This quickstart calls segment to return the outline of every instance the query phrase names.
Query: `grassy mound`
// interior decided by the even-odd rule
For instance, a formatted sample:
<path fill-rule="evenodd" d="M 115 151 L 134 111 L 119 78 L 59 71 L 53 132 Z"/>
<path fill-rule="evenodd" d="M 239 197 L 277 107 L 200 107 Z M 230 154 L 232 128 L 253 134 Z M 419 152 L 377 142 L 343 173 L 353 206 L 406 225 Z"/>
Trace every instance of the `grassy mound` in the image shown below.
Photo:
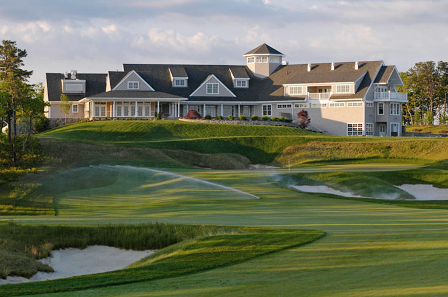
<path fill-rule="evenodd" d="M 92 275 L 75 277 L 44 282 L 27 283 L 12 285 L 1 285 L 0 290 L 0 296 L 13 296 L 27 294 L 42 294 L 54 292 L 74 291 L 92 288 L 139 282 L 182 275 L 243 262 L 253 258 L 289 248 L 309 243 L 322 237 L 326 234 L 322 231 L 302 230 L 280 230 L 228 227 L 173 225 L 164 225 L 158 224 L 154 225 L 128 227 L 124 226 L 92 227 L 54 227 L 42 226 L 36 227 L 14 226 L 0 226 L 4 232 L 0 233 L 6 239 L 16 238 L 20 243 L 26 242 L 38 245 L 43 242 L 51 242 L 46 246 L 63 247 L 72 246 L 76 247 L 94 244 L 102 244 L 125 248 L 153 249 L 166 247 L 174 242 L 180 242 L 156 253 L 136 263 L 127 269 Z M 40 234 L 39 238 L 33 234 Z"/>

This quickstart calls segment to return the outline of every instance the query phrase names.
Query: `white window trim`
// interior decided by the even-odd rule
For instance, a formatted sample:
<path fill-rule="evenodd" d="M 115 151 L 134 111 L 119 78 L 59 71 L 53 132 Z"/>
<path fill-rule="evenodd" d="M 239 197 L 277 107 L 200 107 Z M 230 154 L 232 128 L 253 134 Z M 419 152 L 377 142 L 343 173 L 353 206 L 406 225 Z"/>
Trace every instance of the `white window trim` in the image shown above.
<path fill-rule="evenodd" d="M 296 108 L 309 108 L 310 106 L 310 104 L 308 103 L 295 103 L 294 106 Z"/>
<path fill-rule="evenodd" d="M 288 88 L 288 92 L 290 96 L 299 95 L 303 95 L 303 86 L 289 86 Z M 301 91 L 299 92 L 293 92 L 291 91 L 295 89 L 299 89 Z"/>
<path fill-rule="evenodd" d="M 248 80 L 244 79 L 235 79 L 235 88 L 247 88 L 248 86 Z M 241 83 L 240 87 L 239 85 L 238 87 L 238 83 Z"/>
<path fill-rule="evenodd" d="M 363 106 L 363 102 L 348 102 L 347 105 L 349 107 L 361 107 Z"/>
<path fill-rule="evenodd" d="M 127 84 L 127 89 L 130 90 L 136 90 L 140 89 L 140 85 L 138 81 L 128 81 Z M 137 84 L 137 86 L 135 89 L 134 84 Z"/>
<path fill-rule="evenodd" d="M 262 107 L 262 116 L 272 116 L 272 104 L 263 104 Z M 266 106 L 271 108 L 267 108 L 266 111 L 269 112 L 269 113 L 265 115 L 264 112 L 264 107 Z"/>
<path fill-rule="evenodd" d="M 78 104 L 72 104 L 72 113 L 78 113 L 79 108 L 78 110 Z M 76 111 L 74 110 L 75 108 L 76 106 Z"/>
<path fill-rule="evenodd" d="M 392 115 L 398 115 L 396 116 L 400 115 L 400 104 L 398 103 L 390 103 L 389 110 L 389 114 Z M 395 110 L 394 106 L 396 106 L 396 110 Z M 394 111 L 396 111 L 396 112 L 395 114 Z"/>
<path fill-rule="evenodd" d="M 366 123 L 365 128 L 365 135 L 368 136 L 374 136 L 374 123 Z M 372 128 L 372 130 L 368 135 L 367 126 L 371 126 Z"/>
<path fill-rule="evenodd" d="M 206 94 L 211 95 L 218 95 L 219 93 L 219 83 L 206 83 Z M 217 92 L 213 92 L 214 88 L 213 86 L 216 85 L 217 87 Z M 212 92 L 209 92 L 209 86 L 211 86 L 211 88 Z"/>
<path fill-rule="evenodd" d="M 384 109 L 385 107 L 383 102 L 379 102 L 377 106 L 377 114 L 380 115 L 384 115 Z M 380 104 L 382 107 L 383 111 L 381 114 L 380 111 Z"/>
<path fill-rule="evenodd" d="M 277 109 L 290 109 L 292 108 L 292 104 L 277 104 Z"/>
<path fill-rule="evenodd" d="M 270 62 L 268 60 L 268 56 L 262 55 L 264 56 L 257 56 L 255 60 L 257 64 L 258 63 L 266 63 Z M 259 60 L 261 61 L 256 61 Z"/>
<path fill-rule="evenodd" d="M 251 56 L 253 57 L 247 57 L 247 63 L 255 63 L 255 57 Z"/>
<path fill-rule="evenodd" d="M 177 88 L 183 87 L 187 87 L 187 80 L 185 79 L 174 78 L 173 81 L 173 87 L 179 87 Z M 183 84 L 176 84 L 179 82 L 183 82 Z"/>
<path fill-rule="evenodd" d="M 347 123 L 347 136 L 361 136 L 365 135 L 363 128 L 364 128 L 362 123 Z M 356 125 L 356 127 L 352 127 L 351 135 L 349 132 L 350 125 Z M 353 135 L 353 132 L 356 131 L 356 135 Z M 356 130 L 353 130 L 353 128 L 356 128 Z M 357 129 L 361 128 L 361 130 L 359 130 Z M 360 124 L 360 127 L 359 126 Z"/>
<path fill-rule="evenodd" d="M 372 102 L 366 102 L 366 107 L 372 108 L 373 106 L 374 108 L 374 103 Z"/>
<path fill-rule="evenodd" d="M 344 94 L 351 93 L 351 85 L 349 84 L 345 84 L 341 85 L 336 85 L 336 93 L 340 94 Z M 344 89 L 347 87 L 348 85 L 348 91 L 339 91 L 338 88 L 340 88 L 344 87 Z"/>
<path fill-rule="evenodd" d="M 336 108 L 345 107 L 345 102 L 331 102 L 329 105 L 330 108 Z"/>

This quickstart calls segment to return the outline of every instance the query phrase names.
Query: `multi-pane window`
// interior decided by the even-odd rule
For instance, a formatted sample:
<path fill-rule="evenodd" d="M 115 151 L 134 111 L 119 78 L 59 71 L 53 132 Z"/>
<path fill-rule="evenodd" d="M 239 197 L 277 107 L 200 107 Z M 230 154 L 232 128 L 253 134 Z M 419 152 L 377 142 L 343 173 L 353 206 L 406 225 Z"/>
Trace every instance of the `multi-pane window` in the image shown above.
<path fill-rule="evenodd" d="M 290 104 L 277 104 L 277 109 L 288 109 L 292 107 L 292 105 Z"/>
<path fill-rule="evenodd" d="M 390 106 L 390 115 L 400 115 L 400 104 L 398 103 L 391 103 Z"/>
<path fill-rule="evenodd" d="M 327 104 L 325 103 L 314 103 L 310 106 L 313 108 L 326 108 L 327 106 Z"/>
<path fill-rule="evenodd" d="M 219 92 L 219 84 L 217 83 L 207 83 L 206 88 L 206 93 L 209 94 L 218 94 Z"/>
<path fill-rule="evenodd" d="M 343 102 L 333 102 L 331 103 L 330 104 L 330 108 L 333 107 L 345 107 L 345 103 Z"/>
<path fill-rule="evenodd" d="M 143 117 L 143 103 L 138 103 L 137 106 L 137 116 L 141 117 L 142 115 Z"/>
<path fill-rule="evenodd" d="M 116 115 L 117 117 L 121 117 L 122 115 L 122 105 L 121 103 L 117 103 L 116 108 Z"/>
<path fill-rule="evenodd" d="M 374 107 L 374 103 L 372 102 L 366 102 L 366 107 Z"/>
<path fill-rule="evenodd" d="M 296 108 L 308 108 L 310 107 L 309 103 L 297 103 L 293 106 Z"/>
<path fill-rule="evenodd" d="M 247 63 L 254 63 L 254 57 L 248 57 L 247 59 Z"/>
<path fill-rule="evenodd" d="M 338 85 L 337 88 L 337 93 L 350 93 L 350 85 Z"/>
<path fill-rule="evenodd" d="M 145 102 L 144 107 L 145 112 L 145 116 L 150 116 L 150 104 L 149 102 Z"/>
<path fill-rule="evenodd" d="M 272 105 L 268 104 L 270 105 L 262 105 L 263 116 L 272 116 Z"/>
<path fill-rule="evenodd" d="M 128 117 L 129 115 L 129 103 L 124 103 L 123 110 L 123 115 L 124 117 Z"/>
<path fill-rule="evenodd" d="M 361 123 L 348 123 L 347 126 L 347 135 L 350 136 L 362 136 L 363 134 L 363 124 Z"/>
<path fill-rule="evenodd" d="M 366 136 L 373 136 L 374 134 L 374 124 L 372 123 L 366 123 Z"/>
<path fill-rule="evenodd" d="M 174 79 L 174 86 L 177 87 L 182 87 L 186 86 L 186 80 L 184 79 Z"/>
<path fill-rule="evenodd" d="M 236 80 L 236 87 L 247 87 L 247 81 L 245 80 Z"/>
<path fill-rule="evenodd" d="M 299 95 L 303 94 L 303 87 L 299 86 L 290 86 L 289 89 L 289 94 L 292 95 Z"/>
<path fill-rule="evenodd" d="M 378 115 L 384 115 L 384 103 L 380 103 L 382 102 L 378 103 Z"/>
<path fill-rule="evenodd" d="M 139 82 L 135 81 L 129 81 L 128 84 L 128 89 L 139 89 Z"/>
<path fill-rule="evenodd" d="M 361 102 L 348 102 L 347 105 L 349 107 L 358 107 L 363 106 L 363 103 Z"/>
<path fill-rule="evenodd" d="M 267 63 L 268 61 L 268 57 L 266 56 L 257 56 L 256 58 L 256 62 L 259 63 Z"/>
<path fill-rule="evenodd" d="M 77 104 L 73 104 L 72 107 L 72 111 L 73 113 L 77 113 L 78 111 L 78 105 Z"/>

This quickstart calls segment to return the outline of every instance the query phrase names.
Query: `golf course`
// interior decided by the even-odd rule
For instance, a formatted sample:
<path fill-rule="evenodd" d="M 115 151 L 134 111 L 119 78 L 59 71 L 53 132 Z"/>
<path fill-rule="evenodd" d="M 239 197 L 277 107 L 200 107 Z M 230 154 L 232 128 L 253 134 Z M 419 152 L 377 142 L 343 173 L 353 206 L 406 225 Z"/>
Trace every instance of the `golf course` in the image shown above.
<path fill-rule="evenodd" d="M 434 186 L 440 189 L 448 189 L 448 139 L 442 138 L 339 137 L 289 127 L 209 124 L 174 121 L 128 121 L 82 122 L 51 129 L 36 136 L 44 160 L 31 171 L 9 181 L 3 174 L 0 190 L 0 278 L 11 276 L 31 276 L 38 271 L 51 271 L 51 267 L 39 264 L 38 259 L 47 257 L 54 250 L 71 247 L 84 248 L 91 245 L 104 245 L 127 249 L 158 251 L 121 270 L 49 281 L 0 285 L 0 296 L 328 296 L 441 296 L 448 296 L 448 200 L 421 200 L 398 187 L 405 184 Z M 293 188 L 301 185 L 324 186 L 354 195 L 358 198 L 319 192 L 304 192 Z"/>

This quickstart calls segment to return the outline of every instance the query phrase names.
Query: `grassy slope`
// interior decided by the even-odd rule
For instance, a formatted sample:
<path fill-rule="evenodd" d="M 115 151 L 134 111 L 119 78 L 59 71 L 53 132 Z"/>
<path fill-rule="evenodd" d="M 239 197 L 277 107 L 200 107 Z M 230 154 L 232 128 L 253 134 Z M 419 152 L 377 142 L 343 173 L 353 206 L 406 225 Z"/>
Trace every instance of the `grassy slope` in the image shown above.
<path fill-rule="evenodd" d="M 407 126 L 406 129 L 407 132 L 426 133 L 437 134 L 441 134 L 448 135 L 448 125 L 424 125 L 422 126 L 416 125 L 412 126 Z"/>
<path fill-rule="evenodd" d="M 55 294 L 53 296 L 118 296 L 123 295 L 144 296 L 149 294 L 162 295 L 202 296 L 206 295 L 223 296 L 264 296 L 273 295 L 296 296 L 299 291 L 301 296 L 398 296 L 412 293 L 416 296 L 447 296 L 446 276 L 448 261 L 446 257 L 448 227 L 447 210 L 424 210 L 374 204 L 356 200 L 330 199 L 331 195 L 305 194 L 279 187 L 268 181 L 270 171 L 224 171 L 182 170 L 183 174 L 231 186 L 258 195 L 262 199 L 210 200 L 206 199 L 196 200 L 194 192 L 188 197 L 172 200 L 165 204 L 152 204 L 152 197 L 146 197 L 148 207 L 132 210 L 131 204 L 128 211 L 105 200 L 94 206 L 85 202 L 97 200 L 94 196 L 68 200 L 65 209 L 59 217 L 13 217 L 17 222 L 43 224 L 92 224 L 113 222 L 118 223 L 137 223 L 155 221 L 190 224 L 232 225 L 300 229 L 321 229 L 327 232 L 327 236 L 309 245 L 269 255 L 240 264 L 184 276 L 110 287 Z M 102 213 L 93 212 L 94 208 L 102 208 Z"/>
<path fill-rule="evenodd" d="M 93 275 L 43 282 L 28 283 L 17 285 L 0 285 L 0 295 L 10 296 L 30 294 L 84 290 L 88 288 L 94 288 L 139 282 L 177 276 L 243 262 L 259 256 L 306 244 L 324 236 L 324 232 L 305 230 L 277 230 L 229 227 L 197 226 L 148 225 L 135 227 L 119 226 L 112 226 L 96 228 L 62 227 L 29 227 L 23 226 L 14 228 L 27 233 L 36 240 L 30 231 L 40 232 L 39 242 L 54 242 L 59 247 L 70 246 L 82 246 L 94 244 L 106 244 L 119 247 L 155 249 L 160 248 L 180 241 L 184 242 L 173 245 L 139 261 L 127 269 Z M 0 225 L 2 230 L 8 232 L 11 228 Z M 136 240 L 130 240 L 133 235 Z"/>

